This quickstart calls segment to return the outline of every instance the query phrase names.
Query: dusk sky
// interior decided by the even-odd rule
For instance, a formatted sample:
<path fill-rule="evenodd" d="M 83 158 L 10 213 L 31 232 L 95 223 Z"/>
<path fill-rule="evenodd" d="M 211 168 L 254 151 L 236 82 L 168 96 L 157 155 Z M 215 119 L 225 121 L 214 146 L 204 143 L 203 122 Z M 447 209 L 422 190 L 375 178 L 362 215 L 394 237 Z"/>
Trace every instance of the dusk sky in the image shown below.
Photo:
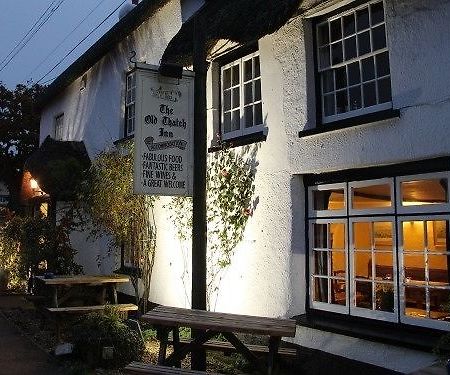
<path fill-rule="evenodd" d="M 123 0 L 1 0 L 0 25 L 0 81 L 9 88 L 13 88 L 20 83 L 25 83 L 32 78 L 35 83 L 42 78 L 82 39 L 105 19 Z M 56 77 L 118 21 L 118 10 L 51 73 L 40 82 L 43 83 Z M 49 6 L 53 3 L 53 8 L 61 2 L 61 5 L 21 51 L 11 61 L 5 68 L 4 65 L 13 55 L 6 58 Z M 56 51 L 49 55 L 92 10 L 92 13 L 61 45 Z"/>

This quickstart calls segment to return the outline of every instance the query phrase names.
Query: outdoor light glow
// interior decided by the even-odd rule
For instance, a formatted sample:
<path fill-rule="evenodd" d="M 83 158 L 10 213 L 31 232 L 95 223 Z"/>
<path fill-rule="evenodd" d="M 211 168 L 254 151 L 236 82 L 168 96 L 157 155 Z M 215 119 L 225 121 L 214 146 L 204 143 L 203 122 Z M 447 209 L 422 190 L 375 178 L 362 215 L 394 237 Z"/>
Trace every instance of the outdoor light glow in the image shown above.
<path fill-rule="evenodd" d="M 36 180 L 32 178 L 30 181 L 30 187 L 33 189 L 38 189 L 38 187 L 39 187 L 37 182 Z"/>

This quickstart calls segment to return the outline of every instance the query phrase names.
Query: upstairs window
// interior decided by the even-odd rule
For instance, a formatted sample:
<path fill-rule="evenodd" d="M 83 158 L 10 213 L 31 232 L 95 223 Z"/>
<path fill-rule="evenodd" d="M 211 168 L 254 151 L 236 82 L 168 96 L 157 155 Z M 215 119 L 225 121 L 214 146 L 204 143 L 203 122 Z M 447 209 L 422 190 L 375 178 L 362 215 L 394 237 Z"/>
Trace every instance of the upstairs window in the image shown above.
<path fill-rule="evenodd" d="M 321 116 L 322 124 L 392 108 L 392 102 L 389 55 L 387 44 L 385 18 L 383 1 L 373 1 L 362 6 L 338 15 L 321 20 L 316 26 L 317 64 L 317 70 L 320 80 L 320 100 Z"/>
<path fill-rule="evenodd" d="M 124 136 L 126 137 L 134 134 L 135 126 L 135 110 L 136 88 L 136 76 L 134 72 L 127 74 L 126 80 L 126 84 L 125 107 L 125 127 Z"/>
<path fill-rule="evenodd" d="M 60 114 L 54 118 L 54 139 L 57 140 L 63 140 L 64 126 L 64 113 Z"/>
<path fill-rule="evenodd" d="M 262 130 L 263 124 L 261 86 L 260 61 L 258 52 L 256 52 L 234 61 L 221 67 L 221 123 L 222 139 L 228 139 L 249 134 Z"/>

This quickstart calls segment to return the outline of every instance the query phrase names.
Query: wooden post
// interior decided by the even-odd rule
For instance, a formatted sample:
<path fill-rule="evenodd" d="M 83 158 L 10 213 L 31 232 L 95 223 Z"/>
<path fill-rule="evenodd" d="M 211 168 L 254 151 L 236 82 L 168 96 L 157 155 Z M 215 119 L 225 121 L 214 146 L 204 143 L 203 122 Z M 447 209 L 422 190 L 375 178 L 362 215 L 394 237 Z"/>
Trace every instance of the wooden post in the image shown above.
<path fill-rule="evenodd" d="M 206 145 L 207 139 L 206 100 L 206 82 L 207 64 L 206 59 L 207 55 L 203 22 L 200 15 L 195 17 L 193 41 L 194 39 L 193 65 L 195 74 L 194 93 L 194 166 L 193 193 L 193 221 L 192 244 L 192 308 L 197 309 L 206 310 L 206 258 L 207 238 L 206 203 L 206 163 L 207 149 Z M 204 371 L 206 368 L 206 351 L 200 348 L 192 351 L 191 364 L 192 369 Z M 202 331 L 193 331 L 193 338 L 197 337 L 202 334 Z"/>

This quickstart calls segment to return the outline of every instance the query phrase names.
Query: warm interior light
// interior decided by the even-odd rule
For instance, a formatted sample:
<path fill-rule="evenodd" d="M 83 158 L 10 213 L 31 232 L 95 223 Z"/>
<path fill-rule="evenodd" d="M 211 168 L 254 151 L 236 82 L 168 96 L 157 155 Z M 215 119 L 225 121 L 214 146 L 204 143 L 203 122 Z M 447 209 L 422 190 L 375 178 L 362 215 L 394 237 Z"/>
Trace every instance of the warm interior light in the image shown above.
<path fill-rule="evenodd" d="M 36 180 L 32 178 L 31 180 L 30 178 L 30 187 L 34 190 L 39 188 L 37 187 L 39 187 L 37 182 Z"/>

